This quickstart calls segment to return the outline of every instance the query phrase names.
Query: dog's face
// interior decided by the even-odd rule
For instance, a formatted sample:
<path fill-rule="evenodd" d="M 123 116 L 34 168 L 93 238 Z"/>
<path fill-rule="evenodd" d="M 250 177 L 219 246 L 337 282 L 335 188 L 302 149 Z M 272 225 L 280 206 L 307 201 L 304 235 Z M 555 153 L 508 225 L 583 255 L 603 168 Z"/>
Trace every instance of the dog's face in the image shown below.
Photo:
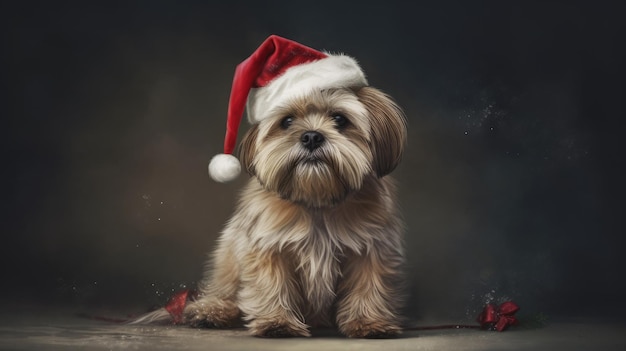
<path fill-rule="evenodd" d="M 269 115 L 249 130 L 240 146 L 240 158 L 244 167 L 251 175 L 255 176 L 267 191 L 275 192 L 284 199 L 312 207 L 323 207 L 332 206 L 342 201 L 348 194 L 361 188 L 364 178 L 370 176 L 381 177 L 392 171 L 399 161 L 406 141 L 406 122 L 401 109 L 386 95 L 374 88 L 365 87 L 358 90 L 342 89 L 319 91 L 296 99 L 273 111 L 268 111 Z"/>

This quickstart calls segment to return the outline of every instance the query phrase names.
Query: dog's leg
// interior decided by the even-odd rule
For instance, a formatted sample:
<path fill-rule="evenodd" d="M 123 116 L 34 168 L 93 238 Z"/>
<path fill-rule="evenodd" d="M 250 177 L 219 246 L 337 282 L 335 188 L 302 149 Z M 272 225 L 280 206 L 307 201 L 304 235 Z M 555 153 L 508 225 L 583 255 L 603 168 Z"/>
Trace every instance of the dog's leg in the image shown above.
<path fill-rule="evenodd" d="M 292 259 L 291 261 L 284 250 L 280 253 L 272 252 L 260 252 L 256 251 L 248 254 L 242 266 L 242 288 L 239 294 L 240 307 L 244 313 L 251 333 L 255 336 L 264 337 L 277 337 L 310 336 L 308 326 L 304 323 L 300 308 L 302 304 L 301 290 L 295 279 L 295 272 Z"/>
<path fill-rule="evenodd" d="M 222 237 L 215 252 L 210 269 L 207 272 L 208 277 L 199 287 L 199 297 L 185 308 L 184 312 L 186 320 L 190 325 L 198 327 L 233 327 L 241 325 L 241 313 L 237 305 L 236 298 L 240 282 L 239 278 L 240 268 L 232 249 L 232 243 Z"/>
<path fill-rule="evenodd" d="M 367 253 L 348 255 L 345 259 L 343 267 L 343 278 L 338 285 L 337 324 L 341 332 L 349 337 L 374 338 L 381 338 L 392 337 L 400 333 L 399 319 L 398 312 L 401 303 L 401 299 L 398 293 L 398 283 L 400 276 L 400 268 L 403 261 L 401 253 L 394 248 L 383 243 L 378 243 L 370 248 Z"/>

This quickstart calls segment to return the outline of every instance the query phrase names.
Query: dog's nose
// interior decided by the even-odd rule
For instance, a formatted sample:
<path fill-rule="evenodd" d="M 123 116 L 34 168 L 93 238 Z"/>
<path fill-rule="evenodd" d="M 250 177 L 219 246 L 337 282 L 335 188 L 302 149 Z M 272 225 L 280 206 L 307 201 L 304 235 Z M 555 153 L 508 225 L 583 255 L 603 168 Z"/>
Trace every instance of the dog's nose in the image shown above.
<path fill-rule="evenodd" d="M 311 151 L 312 151 L 321 146 L 324 141 L 324 137 L 321 133 L 314 131 L 308 131 L 304 133 L 303 133 L 301 137 L 301 141 L 304 147 L 305 147 Z"/>

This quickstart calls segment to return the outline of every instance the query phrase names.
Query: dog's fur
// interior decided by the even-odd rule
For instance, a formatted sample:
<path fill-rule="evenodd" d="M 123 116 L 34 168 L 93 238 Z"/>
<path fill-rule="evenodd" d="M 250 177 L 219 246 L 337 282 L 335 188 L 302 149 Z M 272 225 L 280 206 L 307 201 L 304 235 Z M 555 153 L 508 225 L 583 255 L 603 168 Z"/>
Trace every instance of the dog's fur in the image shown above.
<path fill-rule="evenodd" d="M 402 225 L 395 202 L 393 181 L 387 175 L 398 165 L 406 140 L 406 123 L 403 113 L 390 97 L 371 86 L 357 89 L 340 89 L 320 91 L 296 99 L 276 110 L 249 130 L 240 146 L 240 157 L 243 166 L 252 177 L 243 192 L 234 215 L 227 223 L 199 289 L 199 297 L 185 308 L 185 320 L 192 325 L 214 327 L 236 326 L 243 320 L 253 335 L 266 337 L 285 336 L 310 336 L 309 327 L 336 325 L 342 333 L 350 337 L 386 337 L 400 333 L 399 309 L 402 303 L 400 288 L 403 259 Z M 319 147 L 311 150 L 303 145 L 302 135 L 312 130 L 324 138 Z M 338 115 L 344 116 L 348 123 L 334 119 Z M 283 122 L 286 117 L 291 117 L 291 124 Z"/>

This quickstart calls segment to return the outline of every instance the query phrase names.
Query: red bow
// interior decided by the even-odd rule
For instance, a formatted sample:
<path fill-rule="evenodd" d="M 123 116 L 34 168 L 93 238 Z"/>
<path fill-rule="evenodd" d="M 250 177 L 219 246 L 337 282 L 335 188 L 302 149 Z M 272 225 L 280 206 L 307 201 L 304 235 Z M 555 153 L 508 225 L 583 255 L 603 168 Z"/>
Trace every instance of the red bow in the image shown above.
<path fill-rule="evenodd" d="M 477 321 L 480 323 L 482 328 L 487 329 L 494 329 L 498 331 L 503 331 L 510 325 L 514 325 L 518 323 L 518 320 L 513 315 L 519 310 L 519 306 L 509 300 L 496 307 L 491 304 L 486 305 L 483 311 L 478 317 Z"/>
<path fill-rule="evenodd" d="M 183 312 L 187 302 L 194 294 L 189 290 L 185 289 L 174 294 L 169 300 L 165 307 L 165 308 L 171 315 L 173 324 L 183 324 Z"/>

